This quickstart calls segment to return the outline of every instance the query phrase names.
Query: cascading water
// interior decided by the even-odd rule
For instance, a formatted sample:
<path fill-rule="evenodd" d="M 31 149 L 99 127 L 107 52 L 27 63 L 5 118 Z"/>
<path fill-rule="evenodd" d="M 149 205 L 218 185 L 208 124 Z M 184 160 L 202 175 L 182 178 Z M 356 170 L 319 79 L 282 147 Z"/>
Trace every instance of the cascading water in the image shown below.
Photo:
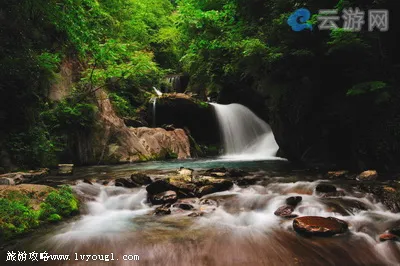
<path fill-rule="evenodd" d="M 151 99 L 152 105 L 152 110 L 153 120 L 152 118 L 153 123 L 153 127 L 156 127 L 156 104 L 157 98 L 155 97 Z"/>
<path fill-rule="evenodd" d="M 269 125 L 257 116 L 245 106 L 238 104 L 220 105 L 222 104 L 211 103 L 215 110 L 222 134 L 225 152 L 225 158 L 229 159 L 250 160 L 262 160 L 275 158 L 277 152 L 279 147 L 275 140 L 273 133 Z"/>
<path fill-rule="evenodd" d="M 52 261 L 52 265 L 87 265 L 88 261 L 82 259 L 82 254 L 96 254 L 97 265 L 108 256 L 116 260 L 107 265 L 132 265 L 132 261 L 122 260 L 125 254 L 140 254 L 140 263 L 147 265 L 245 265 L 397 265 L 400 260 L 400 242 L 379 242 L 378 235 L 398 222 L 400 218 L 399 214 L 392 213 L 370 196 L 342 188 L 344 196 L 322 197 L 315 192 L 315 188 L 321 181 L 311 182 L 305 181 L 282 183 L 282 177 L 275 177 L 264 177 L 271 182 L 263 186 L 259 184 L 243 188 L 235 186 L 229 191 L 211 194 L 199 199 L 188 199 L 195 209 L 189 210 L 172 207 L 172 214 L 165 216 L 157 216 L 151 215 L 156 207 L 146 201 L 147 194 L 144 188 L 129 189 L 95 184 L 78 183 L 73 189 L 80 197 L 88 199 L 84 213 L 80 218 L 65 224 L 61 224 L 55 232 L 33 242 L 31 237 L 26 250 L 46 251 L 50 254 L 69 254 L 71 259 L 68 263 Z M 343 220 L 350 224 L 349 233 L 329 238 L 307 238 L 296 235 L 292 228 L 292 220 L 273 215 L 276 209 L 286 204 L 286 199 L 292 196 L 301 196 L 302 200 L 294 209 L 293 213 L 299 216 L 315 215 L 323 217 L 335 217 Z M 204 216 L 194 217 L 187 216 L 194 210 L 201 210 Z"/>
<path fill-rule="evenodd" d="M 152 97 L 150 101 L 152 102 L 152 107 L 153 123 L 153 127 L 156 127 L 156 107 L 157 97 Z M 156 92 L 157 96 L 162 96 L 162 92 L 157 89 L 158 88 L 153 87 L 154 91 Z"/>
<path fill-rule="evenodd" d="M 167 78 L 168 83 L 170 83 L 173 91 L 179 91 L 179 90 L 181 87 L 180 76 L 178 75 L 172 75 Z"/>

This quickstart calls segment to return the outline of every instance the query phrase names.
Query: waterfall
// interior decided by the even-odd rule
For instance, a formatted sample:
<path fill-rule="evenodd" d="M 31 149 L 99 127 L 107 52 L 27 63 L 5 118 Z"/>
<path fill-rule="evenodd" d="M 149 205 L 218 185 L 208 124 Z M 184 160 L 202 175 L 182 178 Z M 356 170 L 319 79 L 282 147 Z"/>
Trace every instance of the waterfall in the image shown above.
<path fill-rule="evenodd" d="M 164 94 L 155 87 L 153 87 L 154 90 L 157 95 L 157 96 L 150 99 L 150 100 L 152 103 L 152 107 L 153 123 L 153 127 L 156 127 L 156 104 L 157 98 L 158 97 L 163 95 L 161 94 Z"/>
<path fill-rule="evenodd" d="M 261 160 L 275 158 L 277 152 L 279 147 L 276 142 L 272 131 L 269 125 L 257 116 L 245 106 L 238 104 L 234 104 L 224 105 L 212 103 L 215 110 L 222 135 L 224 144 L 225 158 L 230 159 L 257 160 Z"/>
<path fill-rule="evenodd" d="M 178 91 L 180 90 L 181 86 L 180 79 L 180 75 L 175 75 L 167 77 L 168 84 L 169 82 L 171 85 L 172 90 L 177 92 Z"/>
<path fill-rule="evenodd" d="M 150 101 L 152 102 L 152 112 L 153 120 L 152 118 L 153 126 L 154 127 L 156 127 L 156 102 L 157 98 L 156 97 L 152 97 Z"/>
<path fill-rule="evenodd" d="M 153 87 L 154 91 L 156 92 L 157 96 L 162 96 L 162 92 L 160 91 L 155 87 Z"/>

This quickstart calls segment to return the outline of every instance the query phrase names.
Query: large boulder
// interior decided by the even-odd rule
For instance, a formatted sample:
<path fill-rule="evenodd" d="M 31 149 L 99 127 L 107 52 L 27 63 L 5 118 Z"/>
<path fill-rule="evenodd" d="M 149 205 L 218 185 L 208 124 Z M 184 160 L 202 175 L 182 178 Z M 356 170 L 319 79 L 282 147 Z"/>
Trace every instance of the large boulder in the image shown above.
<path fill-rule="evenodd" d="M 219 179 L 211 177 L 203 177 L 196 183 L 199 187 L 197 190 L 197 194 L 200 198 L 201 197 L 208 194 L 224 191 L 228 190 L 233 187 L 233 182 L 229 180 L 223 179 Z"/>
<path fill-rule="evenodd" d="M 400 238 L 396 235 L 389 233 L 385 234 L 381 234 L 379 237 L 379 239 L 381 242 L 390 241 L 400 241 Z"/>
<path fill-rule="evenodd" d="M 277 216 L 284 218 L 294 218 L 298 216 L 296 215 L 291 213 L 294 211 L 294 207 L 289 205 L 284 205 L 286 206 L 282 206 L 275 211 L 274 214 Z"/>
<path fill-rule="evenodd" d="M 186 176 L 190 176 L 191 177 L 194 171 L 193 169 L 189 168 L 179 167 L 181 168 L 177 170 L 177 173 L 180 175 Z"/>
<path fill-rule="evenodd" d="M 333 193 L 337 191 L 336 187 L 332 185 L 328 184 L 318 184 L 316 187 L 316 192 L 321 193 Z"/>
<path fill-rule="evenodd" d="M 128 188 L 132 188 L 140 186 L 134 182 L 130 179 L 124 178 L 120 178 L 115 180 L 115 186 L 118 186 Z"/>
<path fill-rule="evenodd" d="M 138 187 L 140 186 L 147 185 L 151 183 L 152 183 L 152 181 L 150 177 L 145 174 L 141 173 L 133 173 L 130 178 L 133 183 L 135 183 Z"/>
<path fill-rule="evenodd" d="M 58 167 L 58 175 L 62 176 L 73 175 L 74 167 L 74 165 L 72 164 L 59 164 Z"/>
<path fill-rule="evenodd" d="M 392 228 L 389 230 L 389 233 L 393 234 L 399 237 L 400 237 L 400 226 Z"/>
<path fill-rule="evenodd" d="M 151 159 L 155 158 L 168 159 L 185 159 L 190 157 L 190 144 L 188 136 L 183 129 L 177 129 L 170 131 L 168 131 L 162 128 L 153 128 L 141 127 L 139 128 L 130 128 L 130 131 L 134 133 L 139 139 L 140 143 L 145 149 L 148 153 L 143 154 L 144 158 Z"/>
<path fill-rule="evenodd" d="M 295 207 L 302 201 L 302 197 L 300 196 L 292 196 L 294 197 L 290 197 L 285 200 L 286 204 L 290 206 Z"/>
<path fill-rule="evenodd" d="M 81 135 L 73 141 L 70 147 L 75 155 L 73 159 L 82 164 L 115 163 L 123 163 L 152 160 L 156 159 L 175 158 L 185 159 L 190 157 L 190 145 L 189 138 L 183 129 L 177 129 L 169 131 L 162 128 L 134 127 L 127 126 L 122 118 L 117 115 L 107 93 L 103 90 L 97 90 L 95 94 L 98 111 L 96 114 L 96 129 Z"/>
<path fill-rule="evenodd" d="M 205 173 L 207 176 L 216 177 L 226 177 L 235 178 L 244 177 L 248 175 L 249 175 L 249 173 L 243 170 L 239 169 L 228 169 L 224 167 L 221 167 L 217 168 L 212 168 L 205 171 Z"/>
<path fill-rule="evenodd" d="M 33 209 L 37 210 L 40 208 L 40 204 L 44 201 L 49 193 L 55 191 L 55 189 L 51 187 L 45 185 L 27 184 L 19 184 L 21 185 L 9 186 L 0 186 L 0 198 L 6 198 L 10 195 L 15 195 L 15 193 L 20 193 L 28 198 L 29 204 Z"/>
<path fill-rule="evenodd" d="M 349 176 L 349 171 L 343 170 L 339 170 L 341 171 L 329 171 L 326 175 L 327 178 L 332 179 L 347 179 Z"/>
<path fill-rule="evenodd" d="M 166 204 L 171 203 L 171 204 L 176 202 L 177 200 L 177 196 L 176 192 L 172 191 L 167 191 L 154 195 L 150 195 L 149 200 L 150 198 L 150 202 L 154 205 Z"/>
<path fill-rule="evenodd" d="M 165 180 L 157 180 L 147 186 L 146 189 L 149 194 L 158 194 L 172 189 L 173 188 L 170 183 L 169 183 Z"/>
<path fill-rule="evenodd" d="M 41 169 L 36 170 L 32 170 L 25 172 L 17 172 L 4 174 L 0 175 L 0 185 L 16 185 L 24 183 L 30 183 L 34 181 L 36 181 L 49 175 L 49 169 L 45 168 Z"/>
<path fill-rule="evenodd" d="M 356 179 L 360 181 L 372 181 L 377 179 L 378 178 L 378 174 L 377 171 L 373 170 L 367 170 L 369 171 L 365 171 L 359 174 Z"/>
<path fill-rule="evenodd" d="M 348 225 L 345 221 L 332 217 L 324 218 L 326 217 L 312 216 L 305 216 L 294 219 L 293 223 L 293 227 L 296 232 L 300 234 L 306 235 L 319 236 L 331 236 L 344 233 L 348 231 Z"/>
<path fill-rule="evenodd" d="M 165 204 L 156 208 L 154 214 L 158 216 L 168 215 L 171 214 L 171 208 L 170 210 L 171 204 Z"/>
<path fill-rule="evenodd" d="M 180 198 L 190 198 L 196 196 L 196 194 L 197 186 L 193 183 L 189 182 L 175 181 L 170 181 L 171 189 L 175 191 L 178 195 Z"/>

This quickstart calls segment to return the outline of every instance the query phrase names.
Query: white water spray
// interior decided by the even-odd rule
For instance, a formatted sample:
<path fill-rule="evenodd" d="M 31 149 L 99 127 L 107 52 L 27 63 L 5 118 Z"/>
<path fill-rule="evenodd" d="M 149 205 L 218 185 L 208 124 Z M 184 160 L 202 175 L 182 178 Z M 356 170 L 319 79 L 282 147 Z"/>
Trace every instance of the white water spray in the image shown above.
<path fill-rule="evenodd" d="M 156 92 L 157 96 L 162 96 L 163 93 L 157 89 L 158 88 L 153 87 L 154 91 Z"/>
<path fill-rule="evenodd" d="M 222 134 L 225 151 L 225 158 L 229 159 L 250 160 L 257 160 L 274 159 L 279 148 L 278 144 L 276 142 L 272 131 L 269 125 L 257 116 L 245 106 L 238 104 L 223 105 L 219 104 L 211 103 L 214 107 Z"/>
<path fill-rule="evenodd" d="M 157 97 L 152 97 L 150 101 L 152 102 L 152 107 L 153 123 L 153 127 L 156 127 L 156 105 Z M 153 88 L 156 93 L 158 97 L 163 95 L 163 93 L 156 88 L 154 86 Z"/>
<path fill-rule="evenodd" d="M 152 102 L 152 109 L 153 123 L 153 127 L 156 127 L 156 102 L 157 98 L 155 96 L 153 99 L 152 97 L 150 101 Z"/>

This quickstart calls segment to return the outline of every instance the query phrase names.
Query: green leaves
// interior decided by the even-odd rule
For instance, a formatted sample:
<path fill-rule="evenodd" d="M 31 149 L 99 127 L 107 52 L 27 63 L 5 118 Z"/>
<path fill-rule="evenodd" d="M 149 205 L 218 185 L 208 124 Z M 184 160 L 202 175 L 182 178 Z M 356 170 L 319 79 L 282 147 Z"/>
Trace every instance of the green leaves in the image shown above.
<path fill-rule="evenodd" d="M 347 92 L 347 96 L 353 96 L 362 95 L 371 92 L 379 91 L 387 87 L 387 85 L 385 82 L 379 81 L 372 81 L 370 82 L 366 82 L 358 84 L 354 86 L 350 89 Z"/>

